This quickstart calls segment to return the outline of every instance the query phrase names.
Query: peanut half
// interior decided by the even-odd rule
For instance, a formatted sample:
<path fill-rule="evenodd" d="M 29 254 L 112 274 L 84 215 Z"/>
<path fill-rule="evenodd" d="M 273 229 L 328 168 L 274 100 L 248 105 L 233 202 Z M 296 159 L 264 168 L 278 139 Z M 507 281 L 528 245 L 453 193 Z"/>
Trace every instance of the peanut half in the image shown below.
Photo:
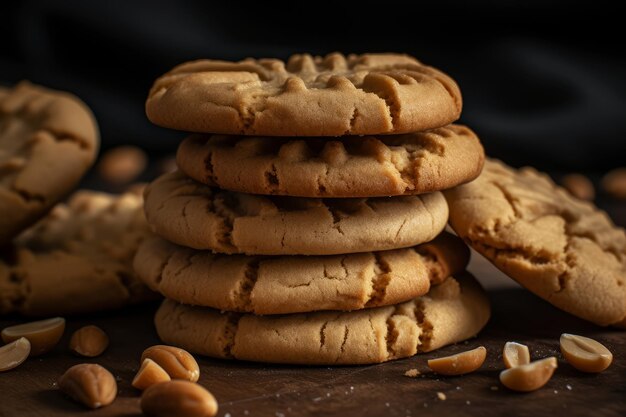
<path fill-rule="evenodd" d="M 81 356 L 88 357 L 95 357 L 101 355 L 108 346 L 109 344 L 109 339 L 106 333 L 98 327 L 93 325 L 88 325 L 77 330 L 72 334 L 69 345 L 70 350 Z"/>
<path fill-rule="evenodd" d="M 113 402 L 117 394 L 117 385 L 115 379 L 111 373 L 102 366 L 95 364 L 88 364 L 86 363 L 73 366 L 62 375 L 58 381 L 59 388 L 66 394 L 75 400 L 90 408 L 95 409 L 108 405 Z"/>
<path fill-rule="evenodd" d="M 29 355 L 31 350 L 31 345 L 27 338 L 22 337 L 10 343 L 0 347 L 0 372 L 12 369 L 24 362 Z"/>
<path fill-rule="evenodd" d="M 443 375 L 460 375 L 472 372 L 481 367 L 486 358 L 486 351 L 485 347 L 481 346 L 480 347 L 453 355 L 445 357 L 428 360 L 428 366 L 434 371 Z"/>
<path fill-rule="evenodd" d="M 601 372 L 608 368 L 612 362 L 613 356 L 611 352 L 602 344 L 593 339 L 581 336 L 564 333 L 560 338 L 560 345 L 561 351 L 566 360 L 575 368 L 583 372 L 596 373 Z"/>
<path fill-rule="evenodd" d="M 147 358 L 151 359 L 163 368 L 169 375 L 173 379 L 181 379 L 196 382 L 199 378 L 200 373 L 198 364 L 192 355 L 186 351 L 176 347 L 164 345 L 156 345 L 146 349 L 142 354 L 141 359 L 142 363 Z"/>
<path fill-rule="evenodd" d="M 516 342 L 507 342 L 504 347 L 503 352 L 503 360 L 506 368 L 510 368 L 522 365 L 530 364 L 530 355 L 529 350 L 527 346 Z"/>
<path fill-rule="evenodd" d="M 23 324 L 8 327 L 2 330 L 1 337 L 5 343 L 10 343 L 22 337 L 27 338 L 31 345 L 31 356 L 37 356 L 52 350 L 57 344 L 63 335 L 65 328 L 65 319 L 60 317 L 31 322 Z"/>
<path fill-rule="evenodd" d="M 536 390 L 542 387 L 549 381 L 557 367 L 557 361 L 555 357 L 549 357 L 544 359 L 535 361 L 527 364 L 517 366 L 504 370 L 500 374 L 500 380 L 503 385 L 512 390 L 523 392 L 528 392 Z"/>
<path fill-rule="evenodd" d="M 170 381 L 170 376 L 164 369 L 151 359 L 146 358 L 143 362 L 132 382 L 132 386 L 142 391 L 155 384 L 162 382 Z"/>
<path fill-rule="evenodd" d="M 176 417 L 180 416 L 191 417 L 211 417 L 215 416 L 218 410 L 218 405 L 213 395 L 207 390 L 201 386 L 192 382 L 181 380 L 175 380 L 154 385 L 145 390 L 141 398 L 141 409 L 144 414 L 149 417 Z"/>

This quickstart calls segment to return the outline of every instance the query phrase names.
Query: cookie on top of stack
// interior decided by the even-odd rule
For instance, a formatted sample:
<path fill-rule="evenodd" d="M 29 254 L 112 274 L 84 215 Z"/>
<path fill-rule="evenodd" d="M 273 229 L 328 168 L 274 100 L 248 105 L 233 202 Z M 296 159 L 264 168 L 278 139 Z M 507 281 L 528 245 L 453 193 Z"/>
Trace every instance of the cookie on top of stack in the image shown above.
<path fill-rule="evenodd" d="M 486 324 L 490 314 L 489 303 L 480 285 L 465 271 L 470 251 L 459 238 L 442 232 L 448 220 L 448 206 L 440 191 L 472 180 L 480 174 L 485 156 L 477 136 L 467 127 L 452 124 L 460 115 L 462 99 L 457 85 L 450 77 L 405 55 L 373 54 L 344 56 L 336 53 L 321 57 L 294 55 L 285 63 L 277 59 L 246 60 L 238 62 L 203 60 L 182 64 L 156 80 L 145 105 L 149 119 L 159 126 L 194 132 L 180 144 L 177 155 L 179 171 L 164 175 L 145 188 L 145 214 L 156 236 L 141 245 L 134 262 L 136 272 L 147 285 L 167 297 L 156 314 L 155 322 L 160 339 L 202 355 L 255 361 L 310 364 L 368 364 L 410 356 L 472 337 Z"/>

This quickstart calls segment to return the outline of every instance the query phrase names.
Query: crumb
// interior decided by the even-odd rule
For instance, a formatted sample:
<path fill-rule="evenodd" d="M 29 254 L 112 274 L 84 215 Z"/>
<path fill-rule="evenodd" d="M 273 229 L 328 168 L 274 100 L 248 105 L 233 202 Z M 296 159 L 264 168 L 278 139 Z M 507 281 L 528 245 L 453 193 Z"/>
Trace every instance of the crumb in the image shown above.
<path fill-rule="evenodd" d="M 244 410 L 244 415 L 249 415 L 249 411 L 248 410 Z"/>
<path fill-rule="evenodd" d="M 444 401 L 448 398 L 446 396 L 445 393 L 441 392 L 437 392 L 437 396 L 439 400 Z"/>
<path fill-rule="evenodd" d="M 350 386 L 350 390 L 353 391 L 354 389 L 354 387 L 352 386 Z"/>
<path fill-rule="evenodd" d="M 285 414 L 281 412 L 277 412 L 275 413 L 276 417 L 285 417 Z"/>
<path fill-rule="evenodd" d="M 461 387 L 460 386 L 456 386 L 456 390 L 461 390 Z"/>
<path fill-rule="evenodd" d="M 330 397 L 331 395 L 332 394 L 328 393 L 327 392 L 326 397 Z"/>
<path fill-rule="evenodd" d="M 410 369 L 405 372 L 404 375 L 405 376 L 413 378 L 418 376 L 420 373 L 417 369 L 413 368 L 415 369 Z"/>
<path fill-rule="evenodd" d="M 318 402 L 322 400 L 322 397 L 315 397 L 317 398 L 313 398 L 314 403 L 315 402 Z"/>
<path fill-rule="evenodd" d="M 572 390 L 572 386 L 568 384 L 567 383 L 566 388 L 571 391 Z"/>
<path fill-rule="evenodd" d="M 224 417 L 231 417 L 231 414 L 229 413 L 225 413 Z"/>
<path fill-rule="evenodd" d="M 554 394 L 558 394 L 558 390 L 554 390 Z"/>
<path fill-rule="evenodd" d="M 499 388 L 496 386 L 492 386 L 489 388 L 493 391 L 497 391 Z"/>
<path fill-rule="evenodd" d="M 388 402 L 386 402 L 385 405 L 386 407 L 390 407 L 390 403 Z"/>
<path fill-rule="evenodd" d="M 425 402 L 423 406 L 425 407 L 423 408 L 425 408 L 429 407 L 428 406 L 427 402 L 426 404 Z"/>
<path fill-rule="evenodd" d="M 471 401 L 467 400 L 466 403 L 467 405 L 471 405 Z"/>

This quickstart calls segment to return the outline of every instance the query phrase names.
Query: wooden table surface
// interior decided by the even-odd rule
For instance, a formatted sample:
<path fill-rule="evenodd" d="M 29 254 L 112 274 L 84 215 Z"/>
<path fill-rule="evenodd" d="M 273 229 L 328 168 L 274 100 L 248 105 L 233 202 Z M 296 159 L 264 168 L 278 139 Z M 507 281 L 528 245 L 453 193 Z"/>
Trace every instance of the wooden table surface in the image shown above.
<path fill-rule="evenodd" d="M 493 311 L 491 321 L 477 338 L 430 353 L 388 363 L 369 366 L 319 367 L 281 366 L 198 358 L 201 369 L 200 383 L 211 391 L 219 402 L 219 416 L 270 416 L 274 417 L 305 416 L 494 416 L 509 415 L 626 416 L 626 332 L 592 325 L 562 312 L 517 286 L 474 253 L 470 269 L 488 289 Z M 139 392 L 129 385 L 139 365 L 139 358 L 144 348 L 159 343 L 151 319 L 158 304 L 149 304 L 117 311 L 68 319 L 66 334 L 54 351 L 42 357 L 30 359 L 14 370 L 0 374 L 0 416 L 140 416 Z M 87 411 L 67 398 L 57 389 L 56 380 L 68 367 L 83 362 L 94 362 L 103 365 L 117 377 L 119 396 L 112 405 L 95 411 Z M 534 359 L 557 354 L 560 366 L 546 387 L 529 394 L 512 393 L 498 383 L 498 375 L 502 367 L 501 351 L 504 343 L 513 340 L 527 344 Z M 605 344 L 614 354 L 614 362 L 608 370 L 596 375 L 580 373 L 563 361 L 559 353 L 558 338 L 563 331 L 593 337 Z M 484 344 L 488 351 L 488 358 L 479 372 L 459 377 L 443 377 L 427 372 L 426 359 L 455 353 Z M 97 324 L 109 334 L 112 344 L 100 358 L 86 360 L 73 356 L 66 349 L 72 331 L 85 324 Z M 0 318 L 0 329 L 24 320 L 17 317 Z M 405 371 L 416 368 L 423 373 L 415 379 L 404 376 Z M 625 211 L 610 210 L 623 226 Z M 437 392 L 445 393 L 446 400 L 438 399 Z"/>

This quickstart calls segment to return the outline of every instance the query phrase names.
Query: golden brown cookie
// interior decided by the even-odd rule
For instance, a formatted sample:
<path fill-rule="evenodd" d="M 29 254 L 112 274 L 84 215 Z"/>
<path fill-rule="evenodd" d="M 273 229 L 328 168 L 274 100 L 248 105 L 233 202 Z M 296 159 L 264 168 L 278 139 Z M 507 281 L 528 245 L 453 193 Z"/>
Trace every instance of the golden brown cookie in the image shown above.
<path fill-rule="evenodd" d="M 98 131 L 94 117 L 85 104 L 73 95 L 36 86 L 26 82 L 21 82 L 11 89 L 0 89 L 0 214 L 0 245 L 7 243 L 21 231 L 38 220 L 56 203 L 65 197 L 76 185 L 95 159 L 99 142 Z"/>
<path fill-rule="evenodd" d="M 159 238 L 144 240 L 135 257 L 134 267 L 139 278 L 151 288 L 168 298 L 184 304 L 210 307 L 220 310 L 261 314 L 281 314 L 327 310 L 347 311 L 401 303 L 427 293 L 431 284 L 439 284 L 447 277 L 464 271 L 469 259 L 469 249 L 460 239 L 446 232 L 431 242 L 410 248 L 386 251 L 330 256 L 297 256 L 265 257 L 238 255 L 222 255 L 180 247 Z"/>
<path fill-rule="evenodd" d="M 238 62 L 200 60 L 181 64 L 155 81 L 146 103 L 146 113 L 153 123 L 165 127 L 194 132 L 279 136 L 329 136 L 407 133 L 444 126 L 458 119 L 462 106 L 461 93 L 456 83 L 445 74 L 406 55 L 388 54 L 343 55 L 335 53 L 322 57 L 313 57 L 307 54 L 292 56 L 287 63 L 274 59 L 248 59 Z"/>
<path fill-rule="evenodd" d="M 196 249 L 208 249 L 222 253 L 242 253 L 254 255 L 326 255 L 394 249 L 413 246 L 431 240 L 443 230 L 447 221 L 448 212 L 446 203 L 441 193 L 437 192 L 416 196 L 403 196 L 392 198 L 346 199 L 325 200 L 290 197 L 265 197 L 220 190 L 198 183 L 179 172 L 163 175 L 147 187 L 144 195 L 146 216 L 154 232 L 172 242 Z"/>
<path fill-rule="evenodd" d="M 63 315 L 117 308 L 127 304 L 155 298 L 154 294 L 137 279 L 132 269 L 132 260 L 138 245 L 150 232 L 143 215 L 141 195 L 128 193 L 117 196 L 90 191 L 77 191 L 66 204 L 59 204 L 42 221 L 19 236 L 9 250 L 5 251 L 0 259 L 0 313 L 16 312 L 27 315 Z"/>
<path fill-rule="evenodd" d="M 484 151 L 476 135 L 468 128 L 458 125 L 450 125 L 430 131 L 388 136 L 350 137 L 333 140 L 326 138 L 305 139 L 211 135 L 193 135 L 181 143 L 177 155 L 177 162 L 181 170 L 196 180 L 223 189 L 254 194 L 299 196 L 304 197 L 365 197 L 419 194 L 446 189 L 472 180 L 480 174 L 484 160 Z"/>
<path fill-rule="evenodd" d="M 347 312 L 320 312 L 273 316 L 258 316 L 250 314 L 224 313 L 208 308 L 186 306 L 166 299 L 157 312 L 155 318 L 157 332 L 164 343 L 179 346 L 194 353 L 216 357 L 264 362 L 319 365 L 326 364 L 363 364 L 378 363 L 411 356 L 417 353 L 431 351 L 446 345 L 464 340 L 475 335 L 484 327 L 490 316 L 489 302 L 484 292 L 475 279 L 467 274 L 462 274 L 457 278 L 448 278 L 441 284 L 432 288 L 428 294 L 397 305 Z"/>
<path fill-rule="evenodd" d="M 504 272 L 531 291 L 563 310 L 600 325 L 626 325 L 626 236 L 624 230 L 615 226 L 606 214 L 591 204 L 574 198 L 544 175 L 531 168 L 515 170 L 497 161 L 487 161 L 482 174 L 474 181 L 446 192 L 450 207 L 450 223 L 457 233 Z"/>

